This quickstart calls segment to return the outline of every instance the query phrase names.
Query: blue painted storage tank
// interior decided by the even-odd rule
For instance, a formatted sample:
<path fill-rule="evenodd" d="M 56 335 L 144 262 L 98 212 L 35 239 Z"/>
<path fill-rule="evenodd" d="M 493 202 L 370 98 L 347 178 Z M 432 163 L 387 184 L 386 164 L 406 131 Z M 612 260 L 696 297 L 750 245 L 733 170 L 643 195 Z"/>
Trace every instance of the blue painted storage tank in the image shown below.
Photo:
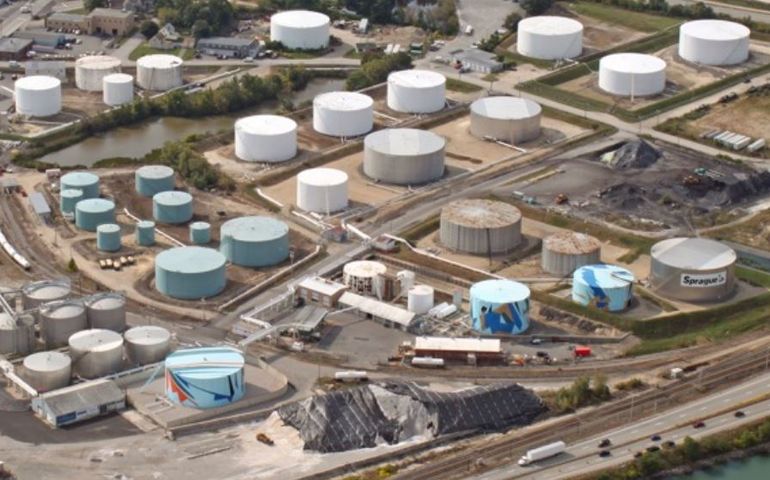
<path fill-rule="evenodd" d="M 190 224 L 190 242 L 196 245 L 201 245 L 209 243 L 211 240 L 211 225 L 206 222 L 194 222 Z"/>
<path fill-rule="evenodd" d="M 96 241 L 98 251 L 114 252 L 120 250 L 121 246 L 121 231 L 119 225 L 112 223 L 106 223 L 98 226 L 96 231 L 97 235 Z"/>
<path fill-rule="evenodd" d="M 220 250 L 233 264 L 250 267 L 259 267 L 275 265 L 285 260 L 289 254 L 289 228 L 284 222 L 269 217 L 257 216 L 249 216 L 229 220 L 222 225 L 220 231 Z"/>
<path fill-rule="evenodd" d="M 228 347 L 210 347 L 178 350 L 169 355 L 165 361 L 165 389 L 167 397 L 173 403 L 187 407 L 202 409 L 226 406 L 241 399 L 245 394 L 245 386 L 244 371 L 245 361 L 241 351 Z"/>
<path fill-rule="evenodd" d="M 155 223 L 151 221 L 143 220 L 137 223 L 135 233 L 136 231 L 136 243 L 141 246 L 151 246 L 155 244 Z"/>
<path fill-rule="evenodd" d="M 75 207 L 78 202 L 84 199 L 83 196 L 83 191 L 78 189 L 68 189 L 60 191 L 60 209 L 62 213 L 75 214 Z"/>
<path fill-rule="evenodd" d="M 632 288 L 634 280 L 634 274 L 626 269 L 613 265 L 595 264 L 581 267 L 573 273 L 572 298 L 575 302 L 585 306 L 592 306 L 603 310 L 614 311 L 625 310 L 632 298 Z"/>
<path fill-rule="evenodd" d="M 158 193 L 153 196 L 153 213 L 154 219 L 158 222 L 170 224 L 179 224 L 188 222 L 193 217 L 193 198 L 189 193 L 180 191 L 168 191 Z"/>
<path fill-rule="evenodd" d="M 188 247 L 177 247 L 163 251 L 155 258 L 155 285 L 158 292 L 173 298 L 189 300 L 215 296 L 223 290 L 226 284 L 226 257 L 214 249 L 195 246 Z"/>
<path fill-rule="evenodd" d="M 77 227 L 84 230 L 95 232 L 99 225 L 113 223 L 115 222 L 115 205 L 113 201 L 99 198 L 91 198 L 79 201 L 76 205 L 75 212 L 75 222 Z"/>
<path fill-rule="evenodd" d="M 152 197 L 158 193 L 174 190 L 175 186 L 175 178 L 173 169 L 164 165 L 147 165 L 136 170 L 135 175 L 135 184 L 136 192 L 141 195 L 147 197 Z"/>
<path fill-rule="evenodd" d="M 524 332 L 529 327 L 530 289 L 525 285 L 514 281 L 502 279 L 496 279 L 479 282 L 472 285 L 470 289 L 470 298 L 472 326 L 474 330 L 485 333 L 503 333 L 516 334 Z"/>
<path fill-rule="evenodd" d="M 99 177 L 93 173 L 87 172 L 71 172 L 64 175 L 60 178 L 60 191 L 75 189 L 82 191 L 84 199 L 99 197 Z"/>

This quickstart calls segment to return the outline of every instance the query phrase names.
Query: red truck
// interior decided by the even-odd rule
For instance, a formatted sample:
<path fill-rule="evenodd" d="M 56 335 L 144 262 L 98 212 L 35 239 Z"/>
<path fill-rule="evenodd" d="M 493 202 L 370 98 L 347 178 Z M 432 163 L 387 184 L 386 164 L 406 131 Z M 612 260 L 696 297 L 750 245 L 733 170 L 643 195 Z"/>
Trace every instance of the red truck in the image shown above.
<path fill-rule="evenodd" d="M 586 346 L 576 346 L 574 350 L 574 356 L 577 357 L 587 357 L 591 356 L 591 348 Z"/>

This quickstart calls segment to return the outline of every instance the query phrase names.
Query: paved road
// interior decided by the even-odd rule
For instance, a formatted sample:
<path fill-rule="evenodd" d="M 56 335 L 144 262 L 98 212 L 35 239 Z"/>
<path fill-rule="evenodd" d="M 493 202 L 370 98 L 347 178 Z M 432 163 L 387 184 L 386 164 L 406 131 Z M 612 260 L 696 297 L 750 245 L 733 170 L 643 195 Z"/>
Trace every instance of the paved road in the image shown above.
<path fill-rule="evenodd" d="M 691 5 L 702 2 L 710 7 L 717 13 L 728 15 L 738 19 L 747 17 L 751 17 L 755 21 L 765 23 L 770 23 L 770 12 L 763 10 L 733 5 L 729 5 L 725 3 L 706 0 L 668 0 L 669 5 Z M 769 4 L 766 0 L 759 0 Z"/>

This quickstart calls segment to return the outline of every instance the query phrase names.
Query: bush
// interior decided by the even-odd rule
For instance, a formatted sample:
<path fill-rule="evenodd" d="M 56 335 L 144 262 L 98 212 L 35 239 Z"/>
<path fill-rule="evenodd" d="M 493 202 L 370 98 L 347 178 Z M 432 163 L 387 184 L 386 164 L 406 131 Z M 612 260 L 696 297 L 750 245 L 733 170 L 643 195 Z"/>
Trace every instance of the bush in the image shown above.
<path fill-rule="evenodd" d="M 145 20 L 140 26 L 140 32 L 147 40 L 155 36 L 159 30 L 159 26 L 153 21 L 149 20 Z"/>
<path fill-rule="evenodd" d="M 545 13 L 549 9 L 550 9 L 553 3 L 553 0 L 521 0 L 520 5 L 527 14 L 529 16 L 539 15 Z"/>
<path fill-rule="evenodd" d="M 362 64 L 360 69 L 352 73 L 348 78 L 346 82 L 346 89 L 350 91 L 359 90 L 386 81 L 388 76 L 391 72 L 411 68 L 412 64 L 412 58 L 407 54 L 402 52 L 394 55 L 372 54 L 366 54 L 362 59 Z"/>

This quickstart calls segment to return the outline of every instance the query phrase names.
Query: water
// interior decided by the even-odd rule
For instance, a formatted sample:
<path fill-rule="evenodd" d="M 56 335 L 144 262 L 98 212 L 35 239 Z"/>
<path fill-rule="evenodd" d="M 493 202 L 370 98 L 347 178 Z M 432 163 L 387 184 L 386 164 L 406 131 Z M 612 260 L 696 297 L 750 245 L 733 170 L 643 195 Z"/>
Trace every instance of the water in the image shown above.
<path fill-rule="evenodd" d="M 231 128 L 235 119 L 249 114 L 268 113 L 276 108 L 276 104 L 269 104 L 234 114 L 191 119 L 171 117 L 157 118 L 134 126 L 117 128 L 98 136 L 88 138 L 81 142 L 56 152 L 41 157 L 41 161 L 62 166 L 70 166 L 79 165 L 90 166 L 102 159 L 116 157 L 125 157 L 138 158 L 161 146 L 166 142 L 179 140 L 193 133 L 213 132 Z M 293 101 L 297 105 L 308 100 L 321 93 L 344 89 L 344 79 L 314 79 L 308 84 L 307 88 L 295 94 Z"/>
<path fill-rule="evenodd" d="M 762 480 L 770 478 L 770 457 L 764 456 L 754 456 L 744 461 L 736 462 L 732 462 L 720 467 L 707 471 L 701 471 L 689 476 L 674 477 L 673 480 Z"/>

